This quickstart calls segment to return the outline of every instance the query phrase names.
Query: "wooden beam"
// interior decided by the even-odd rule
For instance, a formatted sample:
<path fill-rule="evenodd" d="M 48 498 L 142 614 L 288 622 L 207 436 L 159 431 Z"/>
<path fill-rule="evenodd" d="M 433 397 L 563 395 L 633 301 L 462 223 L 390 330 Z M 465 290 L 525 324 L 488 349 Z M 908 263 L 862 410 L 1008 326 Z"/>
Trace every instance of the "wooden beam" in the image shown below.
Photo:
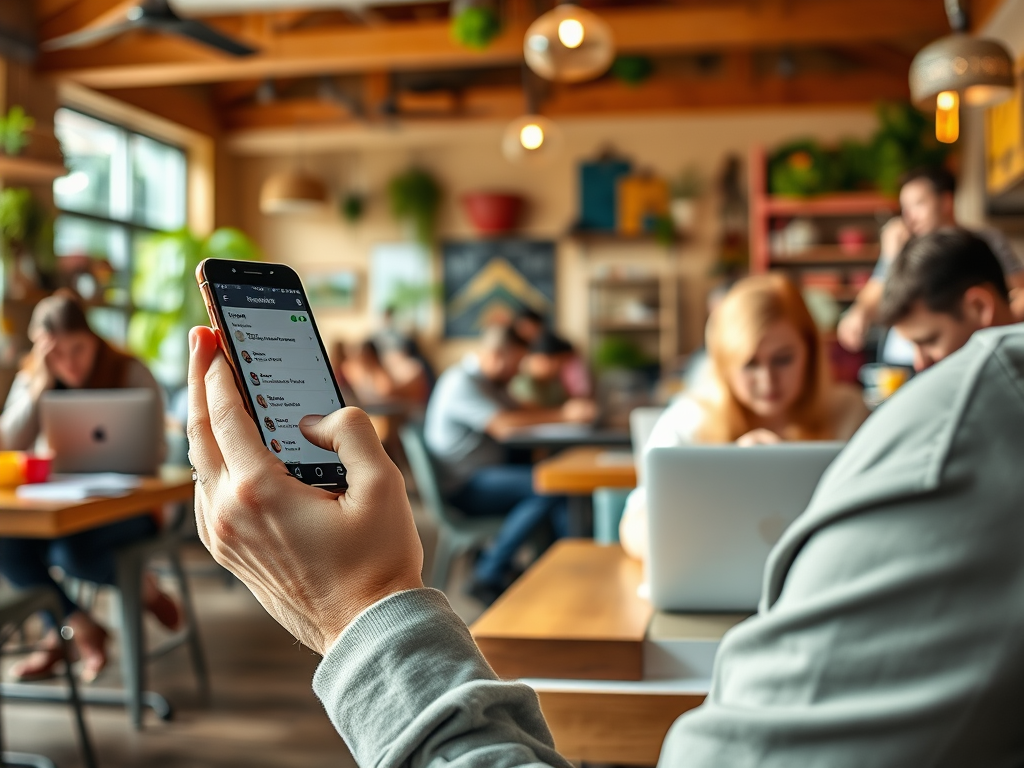
<path fill-rule="evenodd" d="M 136 32 L 92 49 L 48 52 L 40 58 L 39 69 L 53 75 L 100 88 L 130 87 L 353 72 L 443 68 L 468 68 L 515 64 L 521 61 L 525 21 L 514 22 L 482 53 L 460 47 L 451 40 L 448 21 L 440 20 L 365 28 L 304 29 L 276 34 L 264 41 L 260 54 L 243 58 L 228 57 L 182 38 Z M 919 36 L 936 37 L 948 30 L 941 4 L 928 0 L 795 0 L 789 3 L 611 8 L 600 11 L 612 28 L 619 51 L 655 53 L 789 45 L 850 44 L 866 41 L 887 41 Z"/>
<path fill-rule="evenodd" d="M 113 90 L 104 92 L 108 96 L 127 104 L 183 126 L 205 135 L 215 137 L 221 133 L 220 118 L 213 108 L 203 86 L 167 86 L 159 88 L 138 88 Z"/>
<path fill-rule="evenodd" d="M 825 73 L 808 73 L 789 78 L 755 76 L 750 65 L 750 56 L 743 51 L 729 57 L 720 75 L 712 77 L 656 77 L 638 87 L 631 87 L 612 79 L 571 86 L 556 86 L 542 106 L 542 113 L 554 118 L 683 113 L 701 110 L 788 106 L 873 104 L 880 100 L 902 100 L 909 97 L 906 74 L 865 71 L 845 74 Z M 430 119 L 446 118 L 457 121 L 510 119 L 524 112 L 522 90 L 514 86 L 493 86 L 466 89 L 459 100 L 443 91 L 435 96 L 400 94 L 399 105 L 404 110 L 424 109 L 435 113 L 397 117 L 402 122 L 415 123 Z M 222 119 L 227 129 L 235 131 L 302 126 L 352 123 L 344 110 L 327 102 L 307 100 L 286 100 L 262 107 L 253 105 L 226 111 Z"/>
<path fill-rule="evenodd" d="M 67 6 L 48 18 L 39 25 L 39 39 L 44 41 L 71 33 L 115 23 L 123 19 L 128 9 L 137 4 L 137 0 L 79 0 L 73 4 Z"/>

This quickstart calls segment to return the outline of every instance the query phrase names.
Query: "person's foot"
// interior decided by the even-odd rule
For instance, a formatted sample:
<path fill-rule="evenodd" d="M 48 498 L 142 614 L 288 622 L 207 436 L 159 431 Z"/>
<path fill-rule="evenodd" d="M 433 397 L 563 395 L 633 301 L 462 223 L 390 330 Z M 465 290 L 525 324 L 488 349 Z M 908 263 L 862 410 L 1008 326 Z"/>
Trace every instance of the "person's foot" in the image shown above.
<path fill-rule="evenodd" d="M 181 612 L 176 602 L 168 595 L 160 590 L 157 580 L 152 574 L 147 572 L 144 577 L 143 592 L 144 608 L 154 616 L 161 625 L 173 632 L 181 627 Z"/>
<path fill-rule="evenodd" d="M 83 682 L 90 683 L 96 679 L 107 663 L 106 646 L 108 636 L 106 631 L 86 614 L 80 611 L 76 611 L 67 618 L 66 625 L 72 629 L 72 640 L 78 656 L 82 663 L 80 677 Z"/>
<path fill-rule="evenodd" d="M 55 631 L 51 629 L 42 640 L 37 649 L 26 658 L 18 662 L 11 667 L 10 674 L 16 682 L 32 682 L 48 679 L 55 676 L 57 667 L 65 660 L 64 650 Z"/>

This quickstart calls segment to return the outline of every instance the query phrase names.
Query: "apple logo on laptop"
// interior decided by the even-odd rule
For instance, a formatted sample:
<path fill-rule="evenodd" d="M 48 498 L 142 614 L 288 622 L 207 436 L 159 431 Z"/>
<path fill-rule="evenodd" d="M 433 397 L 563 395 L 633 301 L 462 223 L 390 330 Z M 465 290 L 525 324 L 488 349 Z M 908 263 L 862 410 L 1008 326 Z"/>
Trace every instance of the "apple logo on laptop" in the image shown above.
<path fill-rule="evenodd" d="M 785 518 L 781 513 L 777 513 L 762 518 L 758 525 L 758 529 L 761 537 L 769 546 L 774 546 L 788 526 Z"/>
<path fill-rule="evenodd" d="M 100 443 L 106 441 L 106 434 L 104 428 L 101 426 L 97 426 L 92 433 L 92 437 L 94 441 Z"/>

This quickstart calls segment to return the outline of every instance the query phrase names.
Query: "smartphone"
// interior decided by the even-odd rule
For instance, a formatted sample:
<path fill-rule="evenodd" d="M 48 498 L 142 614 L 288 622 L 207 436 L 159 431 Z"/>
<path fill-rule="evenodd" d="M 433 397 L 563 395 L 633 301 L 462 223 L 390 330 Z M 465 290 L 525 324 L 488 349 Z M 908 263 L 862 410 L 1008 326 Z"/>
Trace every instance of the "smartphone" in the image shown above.
<path fill-rule="evenodd" d="M 290 473 L 301 482 L 335 492 L 347 489 L 346 470 L 334 452 L 317 447 L 304 438 L 297 424 L 305 414 L 328 414 L 345 406 L 298 274 L 287 265 L 208 258 L 199 264 L 195 274 L 213 326 L 218 336 L 248 410 L 257 425 L 266 448 L 286 465 Z"/>

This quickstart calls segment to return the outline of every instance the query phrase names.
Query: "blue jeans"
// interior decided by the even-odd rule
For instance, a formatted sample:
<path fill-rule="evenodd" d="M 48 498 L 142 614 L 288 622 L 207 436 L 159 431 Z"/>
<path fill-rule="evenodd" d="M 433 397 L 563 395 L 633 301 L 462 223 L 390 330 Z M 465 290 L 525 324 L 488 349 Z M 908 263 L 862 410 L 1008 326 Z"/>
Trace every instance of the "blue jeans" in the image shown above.
<path fill-rule="evenodd" d="M 49 572 L 49 567 L 56 566 L 72 577 L 104 585 L 114 585 L 116 576 L 115 549 L 154 536 L 158 527 L 150 515 L 143 515 L 61 538 L 42 539 L 0 538 L 0 572 L 15 586 L 21 588 L 48 586 L 56 590 L 60 597 L 65 617 L 79 609 L 54 580 Z"/>
<path fill-rule="evenodd" d="M 449 501 L 469 517 L 505 516 L 505 521 L 492 546 L 480 556 L 474 574 L 477 581 L 496 587 L 502 587 L 516 551 L 540 525 L 549 522 L 557 539 L 567 534 L 567 504 L 565 498 L 537 495 L 533 490 L 531 466 L 502 465 L 480 469 L 471 478 Z"/>

